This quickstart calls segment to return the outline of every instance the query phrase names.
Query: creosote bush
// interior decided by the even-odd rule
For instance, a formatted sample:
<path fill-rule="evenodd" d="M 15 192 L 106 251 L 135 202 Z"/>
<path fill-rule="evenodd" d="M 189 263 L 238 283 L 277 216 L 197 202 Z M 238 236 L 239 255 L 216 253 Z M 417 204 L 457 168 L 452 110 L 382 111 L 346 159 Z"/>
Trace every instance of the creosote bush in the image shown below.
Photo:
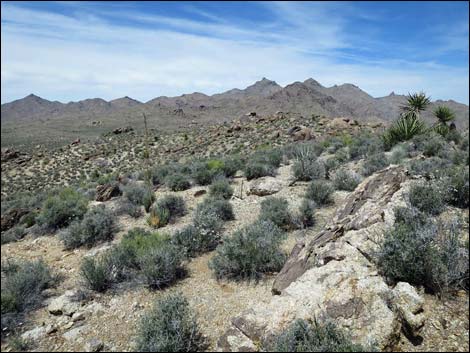
<path fill-rule="evenodd" d="M 265 350 L 275 352 L 367 352 L 372 350 L 369 348 L 365 348 L 357 344 L 353 344 L 349 337 L 345 333 L 338 329 L 334 323 L 328 322 L 324 324 L 320 324 L 316 322 L 311 323 L 305 320 L 298 319 L 291 324 L 287 329 L 271 340 L 271 342 L 265 344 Z"/>
<path fill-rule="evenodd" d="M 51 272 L 50 268 L 41 260 L 35 261 L 27 261 L 23 262 L 11 261 L 2 262 L 1 269 L 2 274 L 1 297 L 1 316 L 2 334 L 12 329 L 25 311 L 36 308 L 42 302 L 42 290 L 54 286 L 57 279 Z"/>
<path fill-rule="evenodd" d="M 202 216 L 207 213 L 213 213 L 218 216 L 221 220 L 226 221 L 235 219 L 233 208 L 230 202 L 224 199 L 215 198 L 211 197 L 206 197 L 203 202 L 198 205 L 195 212 L 194 219 L 196 220 Z"/>
<path fill-rule="evenodd" d="M 215 249 L 218 244 L 220 240 L 220 233 L 210 229 L 206 229 L 192 225 L 190 225 L 175 233 L 172 238 L 172 242 L 176 245 L 186 250 L 186 254 L 191 257 L 210 251 Z"/>
<path fill-rule="evenodd" d="M 434 222 L 418 210 L 414 208 L 400 208 L 395 211 L 395 223 L 393 228 L 386 232 L 380 246 L 377 259 L 377 264 L 384 275 L 396 282 L 403 281 L 416 285 L 422 285 L 434 292 L 441 292 L 450 287 L 461 286 L 468 288 L 468 248 L 464 247 L 460 238 L 461 227 L 453 221 L 447 224 Z"/>
<path fill-rule="evenodd" d="M 184 200 L 182 197 L 173 195 L 167 195 L 159 200 L 157 200 L 150 210 L 150 214 L 148 220 L 149 225 L 156 227 L 162 227 L 173 221 L 177 218 L 183 216 L 187 212 Z"/>
<path fill-rule="evenodd" d="M 61 233 L 60 237 L 64 244 L 65 248 L 71 249 L 83 246 L 91 247 L 100 242 L 108 241 L 113 239 L 116 229 L 116 218 L 114 214 L 108 210 L 103 205 L 99 205 L 89 210 L 85 215 L 81 221 L 75 221 L 65 230 Z"/>
<path fill-rule="evenodd" d="M 233 194 L 233 189 L 230 185 L 229 181 L 227 179 L 223 178 L 218 178 L 214 180 L 209 188 L 209 196 L 216 198 L 230 199 Z"/>
<path fill-rule="evenodd" d="M 334 186 L 336 190 L 354 191 L 357 186 L 360 182 L 360 177 L 355 173 L 345 169 L 338 169 L 334 174 L 332 180 Z"/>
<path fill-rule="evenodd" d="M 257 161 L 253 161 L 249 160 L 245 165 L 243 170 L 246 178 L 250 180 L 266 176 L 274 176 L 275 174 L 275 168 L 272 166 L 268 164 L 261 162 Z"/>
<path fill-rule="evenodd" d="M 410 187 L 409 194 L 409 200 L 411 205 L 415 207 L 421 211 L 431 215 L 438 215 L 444 210 L 445 206 L 445 195 L 441 187 L 435 183 L 415 183 Z"/>
<path fill-rule="evenodd" d="M 270 221 L 280 228 L 286 229 L 291 227 L 293 220 L 288 208 L 288 202 L 285 198 L 275 197 L 266 197 L 261 203 L 261 207 L 259 219 L 266 221 Z"/>
<path fill-rule="evenodd" d="M 311 200 L 315 201 L 316 204 L 321 205 L 326 205 L 332 203 L 332 195 L 334 191 L 334 187 L 330 182 L 323 180 L 315 180 L 310 183 L 306 192 L 306 197 Z"/>
<path fill-rule="evenodd" d="M 378 171 L 388 166 L 388 161 L 384 153 L 378 153 L 371 155 L 364 161 L 362 174 L 365 176 L 369 176 Z"/>
<path fill-rule="evenodd" d="M 65 188 L 56 195 L 48 197 L 44 202 L 41 208 L 41 211 L 37 218 L 39 224 L 54 229 L 62 228 L 67 226 L 74 220 L 81 219 L 87 210 L 88 201 L 86 197 L 71 188 Z"/>
<path fill-rule="evenodd" d="M 314 214 L 315 210 L 315 202 L 306 198 L 305 197 L 302 201 L 298 211 L 298 214 L 294 217 L 294 221 L 298 228 L 307 228 L 315 225 L 315 218 Z"/>
<path fill-rule="evenodd" d="M 209 266 L 213 271 L 217 279 L 225 278 L 239 280 L 258 280 L 266 273 L 279 271 L 282 267 L 286 259 L 286 254 L 280 250 L 280 244 L 284 236 L 283 231 L 270 221 L 263 221 L 259 220 L 254 223 L 236 231 L 233 235 L 225 240 L 223 244 L 216 249 L 216 254 L 211 261 Z"/>
<path fill-rule="evenodd" d="M 140 322 L 137 333 L 137 338 L 136 351 L 145 352 L 194 352 L 204 350 L 204 344 L 197 322 L 195 314 L 189 305 L 188 301 L 180 294 L 169 295 L 157 302 L 151 310 L 143 316 Z"/>
<path fill-rule="evenodd" d="M 165 180 L 166 185 L 173 191 L 181 191 L 189 189 L 191 185 L 189 178 L 182 174 L 177 173 L 169 175 L 168 175 Z"/>
<path fill-rule="evenodd" d="M 294 177 L 298 180 L 303 181 L 308 181 L 318 179 L 324 179 L 326 175 L 326 171 L 325 167 L 323 163 L 317 160 L 305 159 L 295 161 L 292 168 L 293 168 Z"/>
<path fill-rule="evenodd" d="M 128 201 L 134 205 L 139 206 L 144 206 L 146 211 L 148 212 L 152 204 L 155 199 L 155 196 L 152 190 L 147 186 L 142 184 L 134 183 L 130 183 L 124 187 L 124 193 L 123 191 L 124 196 Z"/>

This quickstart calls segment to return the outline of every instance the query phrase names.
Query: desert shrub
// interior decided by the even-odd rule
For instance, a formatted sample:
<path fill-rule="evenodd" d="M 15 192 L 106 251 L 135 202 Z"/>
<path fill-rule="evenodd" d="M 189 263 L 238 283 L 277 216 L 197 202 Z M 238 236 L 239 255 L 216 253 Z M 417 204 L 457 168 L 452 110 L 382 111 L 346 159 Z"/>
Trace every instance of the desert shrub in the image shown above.
<path fill-rule="evenodd" d="M 155 198 L 153 191 L 147 186 L 142 184 L 134 183 L 130 183 L 124 187 L 124 193 L 123 191 L 124 196 L 128 201 L 134 205 L 139 206 L 144 206 L 147 213 Z"/>
<path fill-rule="evenodd" d="M 213 227 L 197 227 L 193 225 L 190 225 L 175 233 L 172 238 L 172 242 L 176 245 L 186 250 L 186 254 L 191 257 L 204 253 L 208 251 L 214 250 L 220 241 L 220 232 L 212 230 Z"/>
<path fill-rule="evenodd" d="M 311 200 L 315 201 L 316 204 L 321 205 L 326 205 L 332 202 L 332 195 L 334 191 L 334 187 L 330 182 L 323 180 L 313 180 L 309 185 L 306 192 L 306 197 Z"/>
<path fill-rule="evenodd" d="M 86 286 L 90 289 L 99 292 L 103 292 L 113 285 L 112 264 L 109 257 L 104 254 L 97 257 L 86 257 L 82 262 L 80 269 L 80 274 Z"/>
<path fill-rule="evenodd" d="M 444 160 L 438 157 L 432 157 L 424 159 L 414 159 L 408 162 L 407 166 L 411 174 L 417 176 L 423 176 L 430 179 L 438 178 L 444 176 L 447 172 L 447 170 L 451 165 L 450 161 Z"/>
<path fill-rule="evenodd" d="M 151 175 L 150 177 L 153 185 L 159 185 L 164 184 L 165 180 L 165 179 L 172 171 L 170 167 L 166 165 L 157 165 L 151 169 Z"/>
<path fill-rule="evenodd" d="M 81 221 L 76 221 L 69 226 L 70 227 L 61 233 L 61 239 L 63 242 L 66 249 L 71 249 L 83 246 L 91 247 L 99 242 L 108 241 L 113 239 L 116 228 L 116 217 L 102 205 L 89 209 Z"/>
<path fill-rule="evenodd" d="M 294 178 L 295 176 L 296 180 L 306 181 L 318 179 L 324 179 L 326 175 L 326 171 L 325 167 L 323 163 L 317 160 L 305 159 L 295 161 L 292 168 L 293 168 Z"/>
<path fill-rule="evenodd" d="M 230 185 L 229 181 L 227 179 L 223 178 L 218 178 L 214 180 L 209 188 L 209 196 L 211 196 L 217 198 L 230 199 L 233 194 L 233 189 Z"/>
<path fill-rule="evenodd" d="M 450 142 L 452 141 L 457 145 L 461 143 L 462 139 L 463 138 L 461 133 L 456 129 L 450 129 L 446 135 L 445 136 L 446 141 Z"/>
<path fill-rule="evenodd" d="M 183 260 L 185 259 L 185 255 L 183 249 L 169 242 L 164 242 L 158 246 L 146 249 L 141 256 L 137 258 L 141 272 L 148 286 L 154 289 L 161 289 L 171 284 L 184 275 L 184 271 Z"/>
<path fill-rule="evenodd" d="M 236 173 L 237 171 L 242 169 L 243 163 L 241 158 L 236 156 L 230 156 L 232 157 L 225 158 L 222 170 L 225 177 L 233 177 Z"/>
<path fill-rule="evenodd" d="M 300 206 L 298 212 L 294 218 L 294 221 L 299 228 L 305 228 L 313 226 L 315 223 L 315 218 L 314 214 L 315 208 L 315 203 L 311 200 L 304 198 L 302 201 Z"/>
<path fill-rule="evenodd" d="M 452 169 L 448 172 L 448 177 L 445 182 L 446 190 L 446 201 L 450 204 L 457 207 L 464 208 L 469 208 L 469 171 L 468 167 L 464 166 L 459 166 Z"/>
<path fill-rule="evenodd" d="M 404 160 L 402 159 L 408 158 L 409 155 L 407 146 L 406 145 L 402 143 L 397 145 L 392 148 L 390 157 L 388 159 L 391 164 L 399 164 Z"/>
<path fill-rule="evenodd" d="M 284 147 L 284 154 L 287 158 L 292 159 L 300 160 L 301 159 L 313 160 L 317 157 L 321 155 L 325 148 L 323 145 L 315 143 L 309 142 L 304 142 L 298 143 L 288 145 Z"/>
<path fill-rule="evenodd" d="M 17 335 L 17 336 L 10 337 L 8 341 L 8 345 L 11 347 L 14 352 L 25 352 L 31 350 L 32 346 L 31 341 L 23 339 L 22 337 Z"/>
<path fill-rule="evenodd" d="M 443 137 L 438 134 L 428 134 L 419 142 L 421 142 L 417 147 L 422 151 L 424 155 L 428 157 L 435 156 L 439 155 L 447 146 L 447 144 Z"/>
<path fill-rule="evenodd" d="M 196 319 L 194 312 L 190 308 L 187 300 L 180 294 L 174 294 L 165 297 L 155 304 L 151 311 L 145 314 L 142 318 L 139 325 L 137 333 L 137 338 L 136 351 L 145 352 L 196 352 L 204 349 L 203 342 Z"/>
<path fill-rule="evenodd" d="M 416 207 L 421 211 L 431 215 L 436 215 L 442 212 L 445 206 L 445 196 L 442 189 L 435 183 L 415 183 L 410 186 L 409 195 L 409 200 L 412 206 Z"/>
<path fill-rule="evenodd" d="M 42 291 L 54 285 L 56 281 L 56 277 L 51 272 L 48 266 L 41 260 L 36 261 L 14 262 L 3 262 L 1 266 L 2 276 L 1 297 L 2 331 L 9 329 L 4 325 L 14 321 L 14 316 L 26 310 L 35 308 L 42 301 Z"/>
<path fill-rule="evenodd" d="M 279 227 L 285 229 L 289 228 L 292 224 L 292 216 L 289 211 L 288 206 L 288 202 L 285 198 L 275 197 L 266 197 L 261 203 L 261 207 L 259 219 L 265 221 L 270 221 Z"/>
<path fill-rule="evenodd" d="M 274 149 L 256 151 L 251 157 L 254 161 L 258 161 L 258 162 L 267 164 L 273 167 L 273 168 L 277 168 L 279 167 L 282 160 L 282 150 L 276 148 Z"/>
<path fill-rule="evenodd" d="M 182 197 L 173 195 L 166 195 L 161 199 L 156 201 L 154 205 L 151 208 L 149 217 L 148 222 L 151 226 L 160 227 L 164 226 L 173 221 L 178 217 L 182 216 L 187 212 L 184 200 Z"/>
<path fill-rule="evenodd" d="M 250 180 L 266 176 L 271 176 L 275 175 L 275 168 L 269 164 L 257 161 L 249 160 L 245 165 L 243 170 L 244 174 L 248 181 L 249 180 Z"/>
<path fill-rule="evenodd" d="M 193 165 L 192 170 L 192 177 L 196 183 L 196 184 L 201 185 L 209 185 L 217 174 L 219 170 L 217 169 L 218 163 L 212 162 L 213 168 L 209 168 L 209 162 L 205 163 L 200 162 Z"/>
<path fill-rule="evenodd" d="M 337 150 L 335 154 L 335 158 L 341 163 L 344 163 L 350 160 L 351 158 L 347 149 L 346 148 L 342 148 L 338 150 Z"/>
<path fill-rule="evenodd" d="M 365 348 L 357 344 L 353 344 L 349 337 L 345 333 L 338 329 L 334 323 L 328 322 L 324 324 L 320 324 L 316 322 L 311 323 L 301 319 L 297 319 L 284 331 L 277 336 L 273 337 L 269 343 L 265 344 L 265 350 L 275 352 L 364 352 L 371 351 L 370 347 Z"/>
<path fill-rule="evenodd" d="M 370 133 L 363 133 L 353 138 L 351 143 L 348 147 L 348 150 L 350 159 L 357 159 L 366 157 L 366 156 L 375 154 L 381 152 L 384 148 L 380 139 L 371 135 Z"/>
<path fill-rule="evenodd" d="M 453 164 L 456 165 L 467 165 L 468 167 L 469 161 L 469 152 L 467 151 L 459 150 L 455 150 L 450 153 L 450 158 Z"/>
<path fill-rule="evenodd" d="M 418 285 L 422 285 L 432 291 L 444 291 L 450 286 L 468 286 L 468 247 L 466 250 L 460 243 L 459 237 L 460 227 L 453 221 L 446 224 L 442 223 L 432 223 L 416 210 L 402 210 L 401 215 L 397 215 L 394 227 L 386 233 L 380 245 L 377 262 L 379 267 L 384 275 L 395 281 L 403 281 Z"/>
<path fill-rule="evenodd" d="M 226 200 L 210 197 L 206 197 L 204 201 L 199 204 L 198 205 L 195 212 L 195 217 L 194 215 L 195 220 L 205 213 L 215 213 L 221 220 L 226 221 L 235 219 L 233 208 L 230 202 Z"/>
<path fill-rule="evenodd" d="M 357 186 L 360 182 L 360 177 L 355 173 L 345 169 L 338 169 L 334 174 L 332 180 L 334 186 L 336 190 L 354 191 Z"/>
<path fill-rule="evenodd" d="M 54 229 L 65 227 L 70 224 L 74 220 L 81 219 L 87 210 L 88 201 L 85 196 L 70 188 L 65 188 L 56 195 L 48 197 L 44 202 L 42 206 L 41 211 L 37 218 L 38 223 Z"/>
<path fill-rule="evenodd" d="M 1 234 L 1 245 L 6 244 L 11 242 L 15 242 L 22 239 L 27 233 L 24 227 L 22 226 L 16 226 Z"/>
<path fill-rule="evenodd" d="M 388 166 L 388 162 L 386 157 L 384 153 L 379 153 L 371 155 L 364 161 L 362 172 L 363 176 L 369 176 L 378 171 Z"/>
<path fill-rule="evenodd" d="M 143 215 L 142 214 L 142 209 L 140 205 L 136 205 L 131 202 L 127 200 L 123 200 L 122 203 L 121 201 L 117 210 L 117 214 L 119 215 L 123 214 L 127 214 L 134 218 L 138 218 Z"/>
<path fill-rule="evenodd" d="M 331 173 L 335 170 L 342 164 L 335 156 L 332 157 L 326 158 L 323 162 L 323 164 L 325 168 L 325 177 L 328 178 L 329 178 Z"/>
<path fill-rule="evenodd" d="M 252 279 L 259 280 L 264 273 L 278 271 L 281 269 L 286 259 L 286 255 L 280 249 L 280 242 L 282 241 L 284 233 L 274 223 L 267 221 L 256 221 L 256 222 L 237 231 L 230 237 L 225 240 L 223 244 L 216 249 L 216 254 L 209 264 L 217 279 L 225 278 L 238 280 L 247 279 Z"/>
<path fill-rule="evenodd" d="M 191 185 L 189 180 L 185 175 L 177 173 L 170 175 L 166 177 L 165 182 L 168 187 L 173 191 L 181 191 L 189 189 Z"/>

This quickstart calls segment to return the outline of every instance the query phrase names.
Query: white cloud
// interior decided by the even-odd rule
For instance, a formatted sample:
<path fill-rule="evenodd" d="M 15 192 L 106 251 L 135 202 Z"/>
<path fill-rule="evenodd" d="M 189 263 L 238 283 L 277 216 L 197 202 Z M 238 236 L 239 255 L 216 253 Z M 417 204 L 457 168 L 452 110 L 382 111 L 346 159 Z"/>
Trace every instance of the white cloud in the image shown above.
<path fill-rule="evenodd" d="M 359 59 L 347 65 L 337 60 L 338 49 L 351 47 L 340 17 L 333 18 L 324 4 L 307 13 L 300 4 L 274 3 L 271 8 L 275 15 L 272 23 L 248 28 L 223 21 L 207 23 L 190 20 L 140 14 L 127 11 L 124 16 L 145 22 L 147 26 L 135 27 L 118 25 L 98 15 L 84 15 L 79 11 L 75 17 L 23 9 L 14 5 L 2 3 L 1 80 L 2 103 L 34 93 L 47 99 L 65 101 L 99 97 L 109 100 L 127 95 L 143 101 L 162 95 L 172 96 L 195 91 L 211 94 L 237 87 L 242 88 L 265 76 L 283 85 L 311 77 L 328 86 L 348 82 L 355 84 L 374 96 L 382 96 L 394 91 L 399 94 L 422 89 L 436 99 L 452 99 L 468 103 L 468 68 L 458 68 L 430 63 L 385 60 L 367 61 Z"/>

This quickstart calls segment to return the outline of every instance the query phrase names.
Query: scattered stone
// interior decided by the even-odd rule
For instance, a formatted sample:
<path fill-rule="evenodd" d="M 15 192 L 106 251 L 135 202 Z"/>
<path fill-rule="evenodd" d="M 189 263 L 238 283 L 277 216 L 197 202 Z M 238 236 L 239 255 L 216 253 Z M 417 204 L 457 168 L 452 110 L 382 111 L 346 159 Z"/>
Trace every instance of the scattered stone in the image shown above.
<path fill-rule="evenodd" d="M 71 291 L 67 291 L 66 293 L 56 298 L 51 301 L 47 308 L 48 312 L 54 315 L 61 315 L 72 316 L 79 308 L 79 303 L 73 301 L 73 297 L 75 293 Z"/>
<path fill-rule="evenodd" d="M 407 324 L 403 327 L 407 330 L 407 333 L 416 336 L 424 325 L 425 319 L 423 312 L 424 299 L 416 292 L 415 288 L 408 283 L 404 282 L 399 282 L 395 287 L 393 291 L 393 301 L 395 308 L 399 313 L 405 322 Z"/>
<path fill-rule="evenodd" d="M 57 332 L 58 328 L 57 325 L 53 324 L 48 324 L 45 329 L 46 333 L 47 334 L 51 334 Z"/>
<path fill-rule="evenodd" d="M 75 312 L 72 316 L 72 321 L 75 322 L 80 321 L 85 319 L 85 313 L 83 312 Z"/>
<path fill-rule="evenodd" d="M 35 341 L 40 339 L 46 335 L 46 328 L 42 327 L 36 327 L 32 329 L 23 333 L 21 336 L 21 338 L 27 341 Z"/>
<path fill-rule="evenodd" d="M 81 342 L 83 340 L 82 337 L 80 337 L 84 330 L 87 329 L 88 326 L 87 325 L 83 325 L 72 329 L 64 333 L 62 336 L 65 340 L 70 341 L 77 343 Z"/>
<path fill-rule="evenodd" d="M 247 194 L 250 195 L 264 196 L 274 194 L 278 192 L 282 189 L 283 185 L 280 181 L 273 177 L 261 177 L 263 178 L 256 179 L 250 182 L 248 189 Z"/>
<path fill-rule="evenodd" d="M 104 347 L 104 345 L 102 341 L 96 338 L 91 338 L 93 339 L 88 340 L 85 345 L 85 351 L 88 352 L 97 352 L 101 351 Z"/>
<path fill-rule="evenodd" d="M 194 193 L 194 197 L 199 197 L 207 193 L 207 191 L 203 189 L 201 190 L 199 190 Z"/>

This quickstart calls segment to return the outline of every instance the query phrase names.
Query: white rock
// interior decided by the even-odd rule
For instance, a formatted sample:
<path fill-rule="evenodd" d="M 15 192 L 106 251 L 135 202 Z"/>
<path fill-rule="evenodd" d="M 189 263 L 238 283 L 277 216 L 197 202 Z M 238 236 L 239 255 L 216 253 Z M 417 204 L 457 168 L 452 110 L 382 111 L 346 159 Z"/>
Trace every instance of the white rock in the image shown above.
<path fill-rule="evenodd" d="M 35 327 L 35 328 L 25 332 L 21 335 L 21 338 L 28 341 L 34 341 L 39 339 L 45 336 L 46 334 L 46 328 L 42 327 Z"/>
<path fill-rule="evenodd" d="M 247 193 L 248 195 L 253 194 L 253 195 L 264 196 L 274 194 L 278 192 L 283 188 L 283 184 L 274 177 L 264 177 L 251 181 Z"/>

